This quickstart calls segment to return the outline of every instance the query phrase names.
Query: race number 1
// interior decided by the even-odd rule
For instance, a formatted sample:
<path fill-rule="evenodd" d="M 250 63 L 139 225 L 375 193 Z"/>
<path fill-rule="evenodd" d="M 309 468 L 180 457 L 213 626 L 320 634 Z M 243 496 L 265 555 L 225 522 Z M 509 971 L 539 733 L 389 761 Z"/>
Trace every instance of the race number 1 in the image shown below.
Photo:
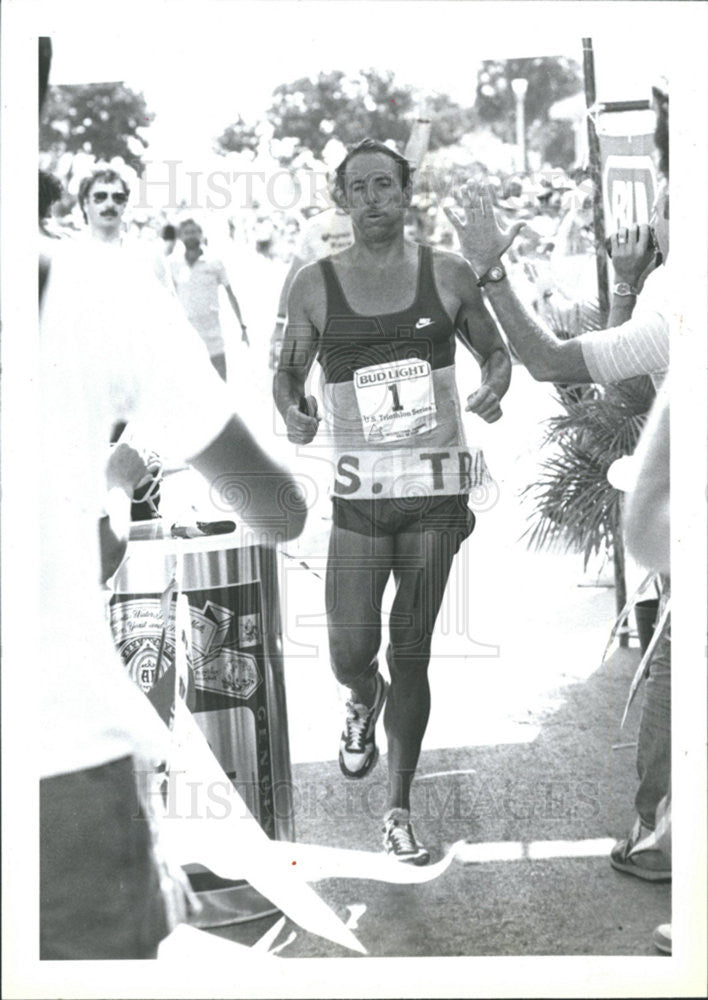
<path fill-rule="evenodd" d="M 433 380 L 429 362 L 415 358 L 402 361 L 371 366 L 357 370 L 354 374 L 354 384 L 365 440 L 373 443 L 407 438 L 427 432 L 437 425 Z"/>

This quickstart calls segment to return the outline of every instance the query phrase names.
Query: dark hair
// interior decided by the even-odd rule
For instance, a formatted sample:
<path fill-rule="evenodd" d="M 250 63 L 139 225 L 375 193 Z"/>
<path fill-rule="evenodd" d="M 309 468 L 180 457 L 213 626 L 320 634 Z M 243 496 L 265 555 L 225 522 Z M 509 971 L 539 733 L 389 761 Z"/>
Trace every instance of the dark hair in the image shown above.
<path fill-rule="evenodd" d="M 53 175 L 44 171 L 40 170 L 38 174 L 38 209 L 40 221 L 46 218 L 49 214 L 51 207 L 56 201 L 60 200 L 63 194 L 63 188 L 61 182 Z"/>
<path fill-rule="evenodd" d="M 407 159 L 380 141 L 370 138 L 366 138 L 350 150 L 335 171 L 335 190 L 341 194 L 345 194 L 345 176 L 348 163 L 354 156 L 364 153 L 381 153 L 389 157 L 400 166 L 402 188 L 405 189 L 409 184 L 411 176 L 411 167 Z"/>
<path fill-rule="evenodd" d="M 102 181 L 106 183 L 120 183 L 127 198 L 131 192 L 128 184 L 124 178 L 116 171 L 110 168 L 102 168 L 95 171 L 90 175 L 82 179 L 79 187 L 78 198 L 78 202 L 85 222 L 88 222 L 86 212 L 84 207 L 94 183 L 98 181 Z"/>
<path fill-rule="evenodd" d="M 663 84 L 655 84 L 652 88 L 652 93 L 654 108 L 656 115 L 656 122 L 654 136 L 654 141 L 658 154 L 658 164 L 661 172 L 668 180 L 669 174 L 669 100 L 668 87 Z"/>
<path fill-rule="evenodd" d="M 177 237 L 177 232 L 174 226 L 170 224 L 166 224 L 163 228 L 161 232 L 161 238 L 164 240 L 175 240 Z"/>

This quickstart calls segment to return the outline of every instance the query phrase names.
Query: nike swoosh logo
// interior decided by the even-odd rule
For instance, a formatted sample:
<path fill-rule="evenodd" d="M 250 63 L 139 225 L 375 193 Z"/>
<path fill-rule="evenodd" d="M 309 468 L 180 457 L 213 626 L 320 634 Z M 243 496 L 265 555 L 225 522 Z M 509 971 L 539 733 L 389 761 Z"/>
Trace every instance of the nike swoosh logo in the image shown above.
<path fill-rule="evenodd" d="M 419 318 L 415 325 L 415 329 L 421 329 L 434 324 L 434 320 L 427 318 Z"/>

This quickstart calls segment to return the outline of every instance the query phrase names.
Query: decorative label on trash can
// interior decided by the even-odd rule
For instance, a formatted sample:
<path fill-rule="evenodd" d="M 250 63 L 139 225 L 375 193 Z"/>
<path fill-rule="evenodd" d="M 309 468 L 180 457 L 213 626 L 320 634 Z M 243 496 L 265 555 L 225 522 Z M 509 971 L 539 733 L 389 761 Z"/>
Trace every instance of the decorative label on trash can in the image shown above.
<path fill-rule="evenodd" d="M 189 555 L 197 568 L 185 563 L 183 590 L 189 605 L 190 636 L 189 677 L 185 700 L 216 757 L 267 835 L 293 840 L 287 729 L 279 645 L 277 594 L 274 558 L 271 550 L 263 549 L 245 559 L 239 551 L 230 552 L 218 564 L 206 555 Z M 162 556 L 156 555 L 154 579 L 139 566 L 132 580 L 130 559 L 126 563 L 116 592 L 111 600 L 110 619 L 114 639 L 131 677 L 143 690 L 167 725 L 172 715 L 175 686 L 175 615 L 173 602 L 163 641 L 163 609 L 161 599 L 167 581 Z M 157 667 L 161 640 L 163 657 L 157 677 Z"/>
<path fill-rule="evenodd" d="M 112 602 L 110 612 L 112 632 L 119 652 L 132 680 L 146 693 L 152 689 L 158 679 L 157 668 L 163 628 L 163 622 L 160 599 L 148 596 Z M 161 677 L 175 662 L 174 627 L 166 634 L 160 671 Z"/>
<path fill-rule="evenodd" d="M 194 685 L 201 690 L 246 700 L 255 692 L 261 681 L 255 656 L 224 647 L 216 657 L 207 663 L 193 668 Z"/>

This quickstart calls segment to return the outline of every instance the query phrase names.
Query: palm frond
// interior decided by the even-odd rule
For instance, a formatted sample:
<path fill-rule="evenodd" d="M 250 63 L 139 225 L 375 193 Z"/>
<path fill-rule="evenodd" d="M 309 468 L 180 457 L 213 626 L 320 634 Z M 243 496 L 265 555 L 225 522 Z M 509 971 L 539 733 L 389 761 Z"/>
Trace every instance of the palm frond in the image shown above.
<path fill-rule="evenodd" d="M 654 395 L 653 387 L 649 378 L 641 377 L 607 387 L 592 385 L 556 387 L 561 411 L 547 420 L 541 447 L 546 453 L 540 466 L 538 479 L 522 491 L 521 500 L 533 507 L 528 517 L 529 526 L 523 536 L 529 546 L 538 549 L 558 546 L 583 553 L 586 565 L 591 555 L 598 554 L 612 546 L 619 530 L 622 496 L 608 481 L 607 473 L 614 460 L 634 452 Z M 594 303 L 584 303 L 585 321 L 590 329 L 601 322 L 600 308 Z"/>

